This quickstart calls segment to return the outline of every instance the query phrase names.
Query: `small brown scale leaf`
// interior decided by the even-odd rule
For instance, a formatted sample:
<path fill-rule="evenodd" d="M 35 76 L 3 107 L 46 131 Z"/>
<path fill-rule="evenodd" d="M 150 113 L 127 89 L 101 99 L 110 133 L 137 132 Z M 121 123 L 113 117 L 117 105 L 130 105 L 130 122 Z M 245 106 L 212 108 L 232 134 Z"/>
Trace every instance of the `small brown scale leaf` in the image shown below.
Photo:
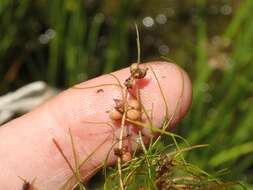
<path fill-rule="evenodd" d="M 131 160 L 132 159 L 132 155 L 131 154 L 128 150 L 128 146 L 123 146 L 121 149 L 117 147 L 115 148 L 114 149 L 114 155 L 121 158 L 123 162 L 126 162 Z"/>
<path fill-rule="evenodd" d="M 117 157 L 121 157 L 123 154 L 123 150 L 117 147 L 118 148 L 114 148 L 114 153 Z"/>
<path fill-rule="evenodd" d="M 32 184 L 33 184 L 34 180 L 33 181 L 32 183 L 29 182 L 22 178 L 21 178 L 23 182 L 23 184 L 21 190 L 34 190 L 34 188 Z"/>
<path fill-rule="evenodd" d="M 30 190 L 31 188 L 31 186 L 29 182 L 24 182 L 24 184 L 22 186 L 22 190 Z"/>

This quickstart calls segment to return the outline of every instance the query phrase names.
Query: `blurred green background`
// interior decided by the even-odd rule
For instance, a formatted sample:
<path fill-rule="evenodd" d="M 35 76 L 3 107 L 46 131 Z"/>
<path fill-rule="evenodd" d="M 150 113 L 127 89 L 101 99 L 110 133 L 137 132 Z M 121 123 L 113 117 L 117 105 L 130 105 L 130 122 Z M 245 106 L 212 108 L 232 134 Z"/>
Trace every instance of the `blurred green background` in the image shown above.
<path fill-rule="evenodd" d="M 227 168 L 228 172 L 225 178 L 235 180 L 241 180 L 249 189 L 253 189 L 253 62 L 253 0 L 115 0 L 21 0 L 0 0 L 0 95 L 33 81 L 43 80 L 56 87 L 65 88 L 73 84 L 126 66 L 135 61 L 137 57 L 134 22 L 138 24 L 141 35 L 142 61 L 161 60 L 161 55 L 173 60 L 188 72 L 193 82 L 193 89 L 194 95 L 192 107 L 187 117 L 177 129 L 178 133 L 187 138 L 191 144 L 200 144 L 209 143 L 211 147 L 198 151 L 192 152 L 189 156 L 190 161 L 207 170 L 212 172 Z"/>

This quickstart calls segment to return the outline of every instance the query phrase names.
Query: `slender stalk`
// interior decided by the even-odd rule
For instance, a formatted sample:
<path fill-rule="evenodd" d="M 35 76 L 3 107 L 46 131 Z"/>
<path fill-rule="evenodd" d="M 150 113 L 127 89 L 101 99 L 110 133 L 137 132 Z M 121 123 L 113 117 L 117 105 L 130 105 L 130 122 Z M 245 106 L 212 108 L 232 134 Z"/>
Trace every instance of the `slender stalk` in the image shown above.
<path fill-rule="evenodd" d="M 140 45 L 140 41 L 139 32 L 137 24 L 135 24 L 136 34 L 137 49 L 137 63 L 140 64 L 141 54 L 140 49 L 141 51 Z"/>
<path fill-rule="evenodd" d="M 72 133 L 70 128 L 69 127 L 69 131 L 71 142 L 71 143 L 73 154 L 74 159 L 75 163 L 75 171 L 76 169 L 75 173 L 78 185 L 80 190 L 83 190 L 84 188 L 83 184 L 82 183 L 81 176 L 79 168 L 79 164 L 77 155 L 76 150 L 74 143 L 74 141 Z"/>
<path fill-rule="evenodd" d="M 124 105 L 124 112 L 122 117 L 121 126 L 120 136 L 119 140 L 119 144 L 118 148 L 121 150 L 122 150 L 123 144 L 123 140 L 125 125 L 126 117 L 127 105 L 127 101 L 128 95 L 127 88 L 125 88 L 125 92 Z M 121 190 L 124 190 L 124 185 L 122 177 L 122 172 L 121 168 L 122 162 L 122 158 L 120 157 L 118 157 L 118 170 L 119 174 L 120 186 Z"/>
<path fill-rule="evenodd" d="M 53 138 L 52 140 L 58 150 L 66 162 L 68 166 L 72 172 L 74 175 L 75 173 L 75 172 L 72 166 L 67 158 L 67 157 L 60 146 L 57 141 Z"/>

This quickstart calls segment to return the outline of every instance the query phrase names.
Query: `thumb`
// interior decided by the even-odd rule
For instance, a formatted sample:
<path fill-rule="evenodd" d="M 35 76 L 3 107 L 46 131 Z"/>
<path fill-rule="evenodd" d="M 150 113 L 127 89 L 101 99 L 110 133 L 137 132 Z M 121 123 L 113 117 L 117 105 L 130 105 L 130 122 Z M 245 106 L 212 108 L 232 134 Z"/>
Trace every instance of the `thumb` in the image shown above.
<path fill-rule="evenodd" d="M 57 149 L 51 139 L 55 139 L 60 146 L 72 166 L 74 165 L 74 160 L 71 145 L 69 138 L 69 129 L 71 129 L 77 152 L 78 160 L 83 160 L 92 154 L 91 158 L 80 168 L 83 175 L 88 174 L 104 162 L 115 140 L 114 135 L 117 139 L 120 128 L 117 123 L 111 121 L 108 113 L 115 105 L 114 99 L 121 99 L 122 95 L 117 80 L 124 84 L 125 79 L 129 77 L 129 69 L 128 68 L 115 72 L 111 75 L 104 75 L 75 86 L 80 89 L 72 88 L 68 89 L 31 112 L 6 124 L 0 128 L 0 168 L 2 172 L 0 174 L 0 185 L 1 189 L 21 189 L 23 182 L 17 177 L 20 176 L 30 181 L 36 178 L 34 186 L 39 189 L 57 189 L 72 175 L 72 171 Z M 162 62 L 153 62 L 146 65 L 150 68 L 144 81 L 140 86 L 140 93 L 142 104 L 146 108 L 147 112 L 152 113 L 152 122 L 154 126 L 160 127 L 167 112 L 169 118 L 173 116 L 173 125 L 177 122 L 186 114 L 191 102 L 191 83 L 186 73 L 177 66 L 173 64 Z M 115 160 L 115 156 L 111 153 L 108 160 L 108 164 L 113 164 Z M 131 140 L 135 138 L 134 131 L 129 133 Z M 149 131 L 144 131 L 145 135 L 149 135 Z"/>

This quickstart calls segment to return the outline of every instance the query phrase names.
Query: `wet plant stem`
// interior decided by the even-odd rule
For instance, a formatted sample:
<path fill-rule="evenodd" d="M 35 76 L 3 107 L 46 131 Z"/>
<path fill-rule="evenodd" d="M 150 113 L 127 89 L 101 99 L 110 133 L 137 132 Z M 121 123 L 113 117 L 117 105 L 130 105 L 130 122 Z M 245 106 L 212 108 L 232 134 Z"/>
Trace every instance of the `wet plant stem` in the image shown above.
<path fill-rule="evenodd" d="M 122 118 L 121 124 L 121 128 L 119 142 L 119 147 L 118 145 L 119 150 L 122 150 L 123 144 L 123 139 L 125 126 L 126 116 L 127 104 L 128 92 L 126 87 L 124 90 L 124 112 Z M 124 190 L 124 185 L 122 177 L 122 171 L 121 167 L 122 163 L 122 158 L 120 157 L 119 156 L 117 161 L 118 163 L 118 168 L 120 187 L 121 190 Z"/>

